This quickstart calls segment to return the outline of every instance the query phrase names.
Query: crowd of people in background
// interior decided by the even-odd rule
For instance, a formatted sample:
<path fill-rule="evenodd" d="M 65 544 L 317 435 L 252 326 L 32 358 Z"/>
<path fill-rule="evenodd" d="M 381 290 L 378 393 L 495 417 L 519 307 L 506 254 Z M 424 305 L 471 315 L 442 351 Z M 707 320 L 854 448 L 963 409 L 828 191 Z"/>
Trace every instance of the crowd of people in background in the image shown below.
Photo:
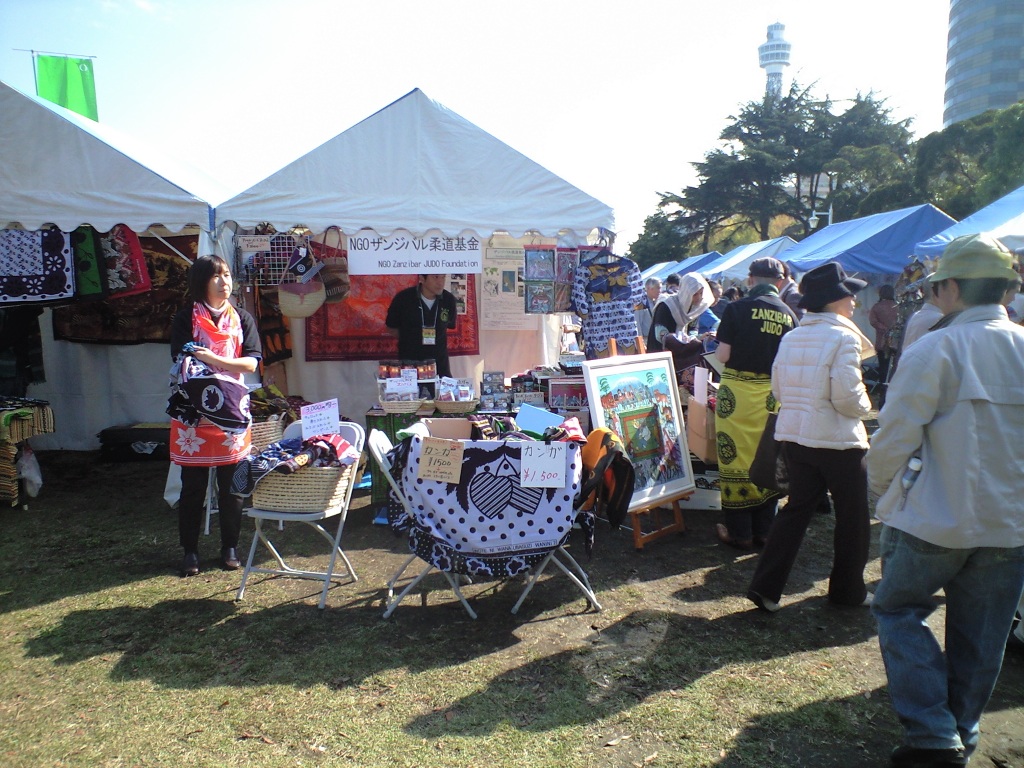
<path fill-rule="evenodd" d="M 1001 243 L 983 234 L 953 239 L 927 280 L 923 306 L 906 321 L 902 339 L 894 338 L 900 315 L 893 286 L 882 285 L 867 317 L 876 337 L 869 340 L 853 320 L 858 294 L 868 285 L 832 261 L 808 271 L 798 284 L 782 260 L 761 257 L 750 264 L 747 285 L 727 288 L 694 272 L 647 280 L 635 323 L 648 351 L 669 350 L 676 359 L 698 359 L 712 351 L 722 365 L 716 407 L 718 464 L 724 520 L 714 531 L 723 546 L 760 553 L 746 596 L 761 611 L 776 613 L 814 513 L 834 509 L 833 559 L 827 587 L 828 601 L 843 608 L 869 607 L 875 619 L 892 702 L 905 733 L 890 759 L 893 766 L 963 766 L 978 746 L 980 717 L 994 689 L 1006 647 L 1024 648 L 1024 625 L 1013 617 L 1024 610 L 1024 388 L 1024 330 L 1009 309 L 1022 283 L 1015 258 Z M 263 354 L 251 315 L 230 305 L 231 271 L 220 257 L 203 256 L 191 266 L 188 304 L 173 320 L 170 353 L 181 369 L 171 391 L 172 461 L 182 468 L 178 510 L 183 577 L 200 573 L 198 538 L 210 467 L 216 471 L 220 492 L 221 568 L 236 569 L 242 499 L 228 492 L 236 464 L 249 452 L 251 424 L 243 375 L 255 370 Z M 446 334 L 455 324 L 454 306 L 440 275 L 420 275 L 419 284 L 397 295 L 386 320 L 404 357 L 436 357 L 438 374 L 447 374 Z M 767 425 L 772 425 L 788 470 L 787 504 L 778 510 L 782 491 L 753 483 L 750 470 Z M 871 539 L 869 488 L 877 497 L 882 577 L 873 595 L 864 580 Z M 864 421 L 876 411 L 862 374 L 864 361 L 876 356 L 886 398 L 877 416 L 878 431 L 869 438 Z M 944 651 L 927 624 L 945 592 Z"/>
<path fill-rule="evenodd" d="M 726 290 L 696 274 L 677 276 L 680 289 L 654 304 L 648 347 L 671 348 L 674 336 L 697 331 L 705 310 L 716 317 L 717 358 L 724 366 L 718 390 L 716 415 L 723 522 L 715 530 L 723 545 L 760 553 L 747 596 L 761 611 L 780 611 L 784 590 L 813 513 L 834 507 L 833 561 L 828 582 L 828 600 L 839 607 L 869 607 L 876 621 L 893 704 L 905 736 L 890 758 L 893 766 L 966 766 L 978 744 L 980 718 L 997 681 L 1005 649 L 1024 649 L 1024 594 L 1024 455 L 1024 332 L 1012 302 L 1022 284 L 1015 257 L 999 242 L 982 234 L 954 239 L 927 280 L 923 304 L 899 334 L 899 314 L 893 285 L 882 285 L 868 315 L 873 341 L 853 322 L 857 295 L 868 285 L 833 262 L 811 269 L 797 284 L 784 263 L 769 257 L 751 263 L 746 292 L 738 285 Z M 789 474 L 787 505 L 776 509 L 781 493 L 755 485 L 747 472 L 771 413 Z M 873 595 L 863 579 L 870 548 L 869 489 L 877 498 L 882 576 Z M 877 412 L 863 377 L 864 362 L 877 357 L 881 390 L 877 432 L 869 439 L 864 420 Z M 944 651 L 926 621 L 939 605 L 938 592 L 944 592 L 946 609 Z"/>

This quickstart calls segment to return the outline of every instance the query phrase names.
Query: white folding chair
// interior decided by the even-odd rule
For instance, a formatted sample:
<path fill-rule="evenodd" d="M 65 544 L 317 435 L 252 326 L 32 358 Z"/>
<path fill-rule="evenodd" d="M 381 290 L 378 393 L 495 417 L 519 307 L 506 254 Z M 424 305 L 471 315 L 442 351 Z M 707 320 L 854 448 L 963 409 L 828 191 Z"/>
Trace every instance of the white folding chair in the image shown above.
<path fill-rule="evenodd" d="M 391 615 L 405 596 L 435 567 L 445 576 L 456 595 L 472 618 L 476 618 L 476 614 L 465 600 L 456 580 L 464 573 L 485 575 L 485 578 L 507 578 L 483 563 L 485 559 L 494 555 L 494 548 L 486 555 L 487 547 L 474 548 L 471 521 L 464 528 L 455 519 L 472 515 L 452 515 L 444 526 L 437 525 L 431 513 L 418 517 L 414 509 L 420 509 L 392 478 L 389 463 L 384 455 L 390 448 L 390 442 L 383 434 L 374 435 L 372 431 L 369 441 L 372 455 L 380 462 L 385 475 L 401 501 L 413 528 L 413 534 L 432 551 L 436 549 L 446 550 L 452 555 L 441 558 L 452 565 L 451 571 L 429 562 L 420 574 L 396 596 L 393 592 L 395 584 L 411 563 L 421 555 L 414 554 L 406 560 L 389 583 L 385 619 Z M 530 566 L 516 575 L 526 575 L 526 584 L 511 612 L 517 612 L 548 566 L 553 563 L 578 587 L 593 608 L 599 611 L 601 607 L 584 571 L 564 547 L 575 513 L 571 510 L 571 502 L 560 505 L 564 535 L 554 543 L 529 547 L 527 560 L 520 559 L 520 568 L 526 563 Z M 510 488 L 519 485 L 517 481 L 505 491 L 508 499 L 519 499 L 501 509 L 490 508 L 490 518 L 485 525 L 493 525 L 490 530 L 511 528 L 519 524 L 511 521 L 524 519 L 516 505 L 530 504 L 531 497 L 538 506 L 544 504 L 540 497 L 530 495 L 541 491 L 524 488 L 512 495 Z M 438 498 L 445 483 L 437 483 L 432 497 L 431 492 L 419 497 L 428 506 L 428 498 Z M 454 562 L 457 549 L 464 562 L 477 561 L 477 567 L 462 568 Z M 467 449 L 473 447 L 478 450 L 486 446 L 495 446 L 495 441 L 467 442 Z M 559 517 L 550 507 L 536 506 L 545 509 L 544 517 Z M 473 477 L 463 479 L 469 484 L 468 495 L 473 496 Z M 417 447 L 419 438 L 414 438 L 413 451 Z M 425 487 L 437 481 L 423 481 Z M 422 554 L 424 562 L 431 555 Z M 493 491 L 495 496 L 501 495 L 502 491 Z M 560 525 L 557 518 L 551 526 Z M 485 450 L 497 451 L 494 447 Z M 456 535 L 453 529 L 459 529 Z"/>
<path fill-rule="evenodd" d="M 371 454 L 378 464 L 389 485 L 406 510 L 406 514 L 410 514 L 406 501 L 391 473 L 391 464 L 386 454 L 394 448 L 387 435 L 380 430 L 372 429 L 368 437 L 368 446 Z M 388 619 L 400 602 L 434 569 L 434 565 L 428 564 L 395 598 L 394 591 L 395 586 L 406 570 L 418 557 L 412 553 L 403 563 L 387 585 L 386 609 L 383 617 Z M 476 619 L 477 615 L 462 593 L 458 583 L 450 573 L 440 571 L 471 618 Z"/>
<path fill-rule="evenodd" d="M 328 590 L 332 581 L 359 580 L 352 565 L 340 544 L 353 489 L 358 479 L 360 462 L 356 461 L 351 465 L 335 468 L 306 467 L 291 475 L 271 472 L 257 484 L 253 496 L 253 506 L 245 512 L 255 523 L 254 535 L 236 599 L 243 598 L 249 574 L 253 572 L 324 581 L 318 608 L 324 609 Z M 299 522 L 309 525 L 332 545 L 328 568 L 324 571 L 312 571 L 289 566 L 269 538 L 263 521 Z M 341 422 L 338 433 L 361 453 L 364 445 L 364 429 L 356 423 Z M 277 567 L 253 566 L 258 542 L 264 543 L 276 561 Z M 330 534 L 321 523 L 331 517 L 338 517 L 337 532 Z M 343 573 L 334 573 L 339 557 L 346 567 Z"/>

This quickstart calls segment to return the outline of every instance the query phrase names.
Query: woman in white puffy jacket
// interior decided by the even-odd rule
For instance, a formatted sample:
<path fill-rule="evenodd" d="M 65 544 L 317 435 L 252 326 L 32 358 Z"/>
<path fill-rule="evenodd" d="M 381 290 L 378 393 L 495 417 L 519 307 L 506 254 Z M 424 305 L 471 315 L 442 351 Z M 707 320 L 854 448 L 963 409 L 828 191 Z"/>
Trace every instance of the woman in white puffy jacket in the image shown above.
<path fill-rule="evenodd" d="M 861 361 L 874 354 L 873 346 L 852 321 L 856 295 L 867 283 L 847 276 L 839 264 L 832 261 L 808 272 L 800 283 L 800 307 L 808 311 L 799 327 L 784 336 L 772 370 L 772 392 L 780 404 L 775 436 L 782 443 L 788 466 L 790 487 L 788 504 L 775 518 L 747 595 L 760 609 L 776 611 L 811 517 L 827 489 L 831 493 L 835 508 L 834 555 L 828 590 L 829 600 L 835 604 L 857 606 L 871 603 L 862 577 L 869 553 L 870 526 L 865 458 L 869 443 L 862 419 L 873 409 L 861 376 Z"/>

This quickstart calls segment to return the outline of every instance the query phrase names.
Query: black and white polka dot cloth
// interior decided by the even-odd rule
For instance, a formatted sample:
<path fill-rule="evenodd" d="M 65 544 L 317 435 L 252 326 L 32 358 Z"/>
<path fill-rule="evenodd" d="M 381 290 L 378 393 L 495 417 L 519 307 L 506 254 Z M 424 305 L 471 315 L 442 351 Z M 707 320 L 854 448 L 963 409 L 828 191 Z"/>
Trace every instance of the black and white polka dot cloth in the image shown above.
<path fill-rule="evenodd" d="M 576 516 L 573 503 L 579 489 L 582 470 L 580 447 L 577 443 L 566 443 L 566 486 L 562 488 L 523 488 L 520 484 L 521 441 L 466 441 L 461 480 L 458 484 L 416 478 L 424 439 L 414 436 L 401 483 L 406 502 L 415 521 L 410 534 L 410 548 L 420 557 L 441 570 L 484 578 L 505 578 L 527 570 L 568 537 Z"/>

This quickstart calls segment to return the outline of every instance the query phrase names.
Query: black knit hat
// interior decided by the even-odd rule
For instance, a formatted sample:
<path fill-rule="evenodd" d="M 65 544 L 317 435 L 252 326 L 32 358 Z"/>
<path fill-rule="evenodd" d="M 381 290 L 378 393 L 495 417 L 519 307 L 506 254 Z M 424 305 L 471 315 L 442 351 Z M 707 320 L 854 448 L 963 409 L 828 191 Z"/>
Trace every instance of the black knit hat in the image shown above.
<path fill-rule="evenodd" d="M 768 257 L 756 259 L 749 264 L 749 276 L 776 279 L 780 279 L 784 277 L 784 268 L 782 262 L 774 258 Z"/>
<path fill-rule="evenodd" d="M 799 308 L 811 311 L 819 311 L 827 305 L 842 298 L 854 295 L 868 285 L 865 281 L 847 276 L 839 262 L 828 262 L 806 273 L 801 280 L 799 288 L 802 297 L 799 302 Z"/>

